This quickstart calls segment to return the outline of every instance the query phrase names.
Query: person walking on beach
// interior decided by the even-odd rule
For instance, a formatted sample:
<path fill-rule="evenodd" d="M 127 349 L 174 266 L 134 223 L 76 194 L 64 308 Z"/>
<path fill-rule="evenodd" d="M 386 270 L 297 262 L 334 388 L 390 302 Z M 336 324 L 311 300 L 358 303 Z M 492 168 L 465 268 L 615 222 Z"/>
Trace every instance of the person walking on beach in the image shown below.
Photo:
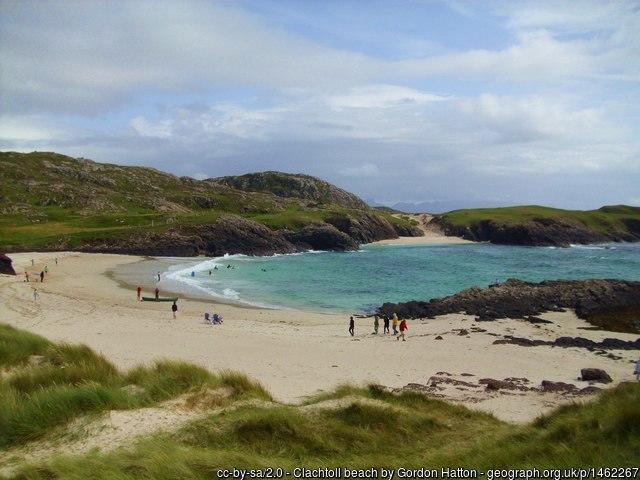
<path fill-rule="evenodd" d="M 400 322 L 399 331 L 400 329 L 400 334 L 397 338 L 398 341 L 401 337 L 402 339 L 402 341 L 406 341 L 405 334 L 408 329 L 408 327 L 405 319 L 404 319 Z"/>
<path fill-rule="evenodd" d="M 374 331 L 373 333 L 377 335 L 378 334 L 379 326 L 379 319 L 377 315 L 374 315 Z"/>
<path fill-rule="evenodd" d="M 353 338 L 355 331 L 355 324 L 353 316 L 350 316 L 349 329 L 348 331 Z"/>
<path fill-rule="evenodd" d="M 635 375 L 637 380 L 640 381 L 640 359 L 638 359 L 635 365 L 634 373 Z"/>
<path fill-rule="evenodd" d="M 159 298 L 159 292 L 160 294 L 159 288 L 156 287 L 154 292 L 155 294 L 155 300 L 157 301 Z"/>
<path fill-rule="evenodd" d="M 139 285 L 137 288 L 137 300 L 140 301 L 141 299 L 141 295 L 142 289 Z"/>
<path fill-rule="evenodd" d="M 36 288 L 34 288 L 33 291 L 33 297 L 34 301 L 38 301 L 37 300 L 39 296 L 39 294 Z"/>
<path fill-rule="evenodd" d="M 173 319 L 176 319 L 176 314 L 178 309 L 177 305 L 178 304 L 174 301 L 171 308 L 173 316 Z"/>
<path fill-rule="evenodd" d="M 25 270 L 25 280 L 28 284 L 30 281 L 29 272 Z"/>
<path fill-rule="evenodd" d="M 390 332 L 390 319 L 387 317 L 386 317 L 382 320 L 384 321 L 383 330 L 383 334 L 389 334 Z"/>
<path fill-rule="evenodd" d="M 34 259 L 31 259 L 31 265 L 34 266 Z"/>
<path fill-rule="evenodd" d="M 398 334 L 398 327 L 399 321 L 398 317 L 396 313 L 393 313 L 392 320 L 392 324 L 393 334 L 394 336 Z"/>
<path fill-rule="evenodd" d="M 45 272 L 43 271 L 41 271 L 40 276 L 40 280 L 42 284 L 44 280 L 44 276 Z"/>
<path fill-rule="evenodd" d="M 160 282 L 161 278 L 161 275 L 159 271 L 157 273 L 157 282 Z"/>
<path fill-rule="evenodd" d="M 44 270 L 45 273 L 48 273 L 48 267 L 49 266 L 45 265 Z"/>
<path fill-rule="evenodd" d="M 55 257 L 54 261 L 55 259 L 55 265 L 58 265 L 58 257 Z"/>

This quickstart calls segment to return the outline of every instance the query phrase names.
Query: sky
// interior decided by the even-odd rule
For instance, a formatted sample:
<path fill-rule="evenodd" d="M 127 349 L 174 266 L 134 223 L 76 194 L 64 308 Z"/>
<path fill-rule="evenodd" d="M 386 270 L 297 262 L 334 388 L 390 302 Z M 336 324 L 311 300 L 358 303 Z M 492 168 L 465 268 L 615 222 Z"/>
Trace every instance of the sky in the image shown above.
<path fill-rule="evenodd" d="M 204 178 L 268 170 L 313 174 L 379 204 L 414 203 L 431 210 L 522 204 L 539 204 L 576 209 L 595 208 L 607 204 L 640 204 L 640 1 L 509 1 L 351 0 L 126 1 L 55 1 L 3 0 L 0 4 L 0 150 L 23 151 L 46 150 L 110 163 L 150 166 L 176 174 Z"/>

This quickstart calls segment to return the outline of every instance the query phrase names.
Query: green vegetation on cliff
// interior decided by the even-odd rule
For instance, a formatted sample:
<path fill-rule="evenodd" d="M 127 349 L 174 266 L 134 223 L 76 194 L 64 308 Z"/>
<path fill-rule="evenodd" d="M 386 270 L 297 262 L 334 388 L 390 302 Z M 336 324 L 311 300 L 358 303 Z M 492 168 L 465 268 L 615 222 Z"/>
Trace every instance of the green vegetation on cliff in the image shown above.
<path fill-rule="evenodd" d="M 507 243 L 537 245 L 579 243 L 591 243 L 611 241 L 640 241 L 640 207 L 620 205 L 614 206 L 605 206 L 599 209 L 587 211 L 559 209 L 534 205 L 497 208 L 465 209 L 452 211 L 438 216 L 436 220 L 448 234 L 464 236 L 473 240 L 486 240 L 498 243 Z"/>
<path fill-rule="evenodd" d="M 233 188 L 233 178 L 201 181 L 186 177 L 178 177 L 150 168 L 105 164 L 47 152 L 20 153 L 0 151 L 0 249 L 11 250 L 48 249 L 74 249 L 107 242 L 126 242 L 127 238 L 143 235 L 164 235 L 184 226 L 212 225 L 224 215 L 233 215 L 262 224 L 273 229 L 296 231 L 310 225 L 323 226 L 327 219 L 338 217 L 357 221 L 374 216 L 387 222 L 397 231 L 391 235 L 418 233 L 412 227 L 386 213 L 374 211 L 355 196 L 321 180 L 311 177 L 273 172 L 255 174 L 250 178 L 267 178 L 279 188 L 261 188 L 264 192 Z M 292 190 L 286 196 L 288 185 Z"/>
<path fill-rule="evenodd" d="M 633 467 L 640 462 L 640 383 L 626 383 L 603 393 L 587 404 L 569 404 L 524 426 L 506 423 L 488 415 L 412 392 L 395 394 L 377 385 L 362 388 L 346 385 L 297 405 L 286 405 L 273 401 L 260 386 L 237 374 L 212 375 L 198 367 L 167 361 L 121 374 L 110 363 L 84 346 L 55 345 L 38 336 L 0 325 L 0 367 L 5 373 L 0 379 L 0 470 L 4 451 L 12 447 L 9 459 L 15 478 L 56 479 L 212 478 L 218 468 L 282 468 L 292 471 L 294 467 L 400 468 L 508 468 Z M 64 441 L 57 443 L 59 451 L 51 451 L 30 465 L 20 464 L 18 453 L 40 445 L 28 442 L 53 435 L 73 420 L 114 409 L 138 409 L 178 395 L 197 397 L 207 387 L 230 389 L 231 395 L 213 404 L 207 404 L 197 417 L 176 430 L 129 440 L 110 453 L 64 456 Z"/>

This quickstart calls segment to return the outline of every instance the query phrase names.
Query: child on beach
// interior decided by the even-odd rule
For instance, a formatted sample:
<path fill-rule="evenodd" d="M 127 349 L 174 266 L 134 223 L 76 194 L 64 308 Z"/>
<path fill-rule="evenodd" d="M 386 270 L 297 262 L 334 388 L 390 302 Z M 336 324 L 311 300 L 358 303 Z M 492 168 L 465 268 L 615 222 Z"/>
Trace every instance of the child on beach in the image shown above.
<path fill-rule="evenodd" d="M 139 285 L 137 288 L 137 300 L 140 301 L 141 299 L 141 295 L 142 289 Z"/>
<path fill-rule="evenodd" d="M 351 336 L 353 337 L 354 335 L 355 324 L 353 316 L 350 316 L 349 328 L 348 330 Z"/>
<path fill-rule="evenodd" d="M 34 288 L 33 291 L 33 297 L 34 301 L 37 301 L 38 297 L 39 297 L 39 293 L 38 293 L 37 289 Z"/>
<path fill-rule="evenodd" d="M 177 305 L 178 304 L 174 301 L 171 308 L 173 316 L 173 319 L 176 319 L 176 314 L 178 309 Z"/>
<path fill-rule="evenodd" d="M 398 327 L 399 321 L 398 317 L 396 313 L 393 313 L 392 319 L 392 323 L 393 333 L 394 336 L 398 334 Z"/>
<path fill-rule="evenodd" d="M 379 324 L 379 319 L 377 315 L 374 315 L 374 331 L 373 333 L 377 335 L 378 334 Z"/>
<path fill-rule="evenodd" d="M 399 326 L 400 334 L 397 338 L 398 341 L 402 336 L 402 340 L 406 342 L 405 333 L 407 330 L 408 329 L 407 324 L 405 319 L 403 319 L 400 323 L 400 328 Z"/>
<path fill-rule="evenodd" d="M 45 273 L 48 273 L 48 267 L 49 266 L 45 265 L 44 270 Z"/>

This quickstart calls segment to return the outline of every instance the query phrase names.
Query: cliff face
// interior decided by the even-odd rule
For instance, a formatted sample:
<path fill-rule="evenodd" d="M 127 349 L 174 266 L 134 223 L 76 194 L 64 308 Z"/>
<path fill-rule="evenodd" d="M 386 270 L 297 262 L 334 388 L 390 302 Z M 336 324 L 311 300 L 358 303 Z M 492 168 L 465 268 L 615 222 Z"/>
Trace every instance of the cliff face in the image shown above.
<path fill-rule="evenodd" d="M 401 303 L 384 303 L 377 312 L 385 316 L 391 316 L 394 312 L 404 318 L 427 318 L 452 313 L 464 312 L 468 315 L 475 315 L 478 320 L 492 320 L 500 318 L 513 318 L 530 319 L 534 316 L 547 311 L 559 311 L 567 308 L 574 309 L 579 317 L 607 330 L 640 333 L 640 282 L 616 280 L 562 280 L 534 283 L 511 279 L 502 284 L 496 284 L 484 289 L 478 288 L 467 289 L 451 296 L 424 301 L 413 301 Z"/>
<path fill-rule="evenodd" d="M 130 254 L 156 256 L 221 256 L 225 254 L 270 255 L 277 253 L 292 253 L 311 249 L 340 251 L 355 250 L 360 245 L 354 239 L 330 225 L 310 225 L 296 232 L 287 230 L 280 231 L 271 229 L 259 223 L 236 216 L 228 215 L 222 217 L 212 224 L 204 225 L 180 226 L 161 233 L 153 233 L 122 238 L 93 239 L 81 245 L 78 250 L 89 252 Z M 57 249 L 63 250 L 67 247 L 62 243 Z"/>
<path fill-rule="evenodd" d="M 486 241 L 498 244 L 537 246 L 568 246 L 572 244 L 583 244 L 613 242 L 627 242 L 640 241 L 640 209 L 626 206 L 605 207 L 592 211 L 566 211 L 533 206 L 531 207 L 513 207 L 501 209 L 483 209 L 451 212 L 434 218 L 432 222 L 440 227 L 445 234 L 451 236 L 459 236 L 472 241 Z"/>

